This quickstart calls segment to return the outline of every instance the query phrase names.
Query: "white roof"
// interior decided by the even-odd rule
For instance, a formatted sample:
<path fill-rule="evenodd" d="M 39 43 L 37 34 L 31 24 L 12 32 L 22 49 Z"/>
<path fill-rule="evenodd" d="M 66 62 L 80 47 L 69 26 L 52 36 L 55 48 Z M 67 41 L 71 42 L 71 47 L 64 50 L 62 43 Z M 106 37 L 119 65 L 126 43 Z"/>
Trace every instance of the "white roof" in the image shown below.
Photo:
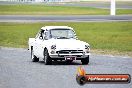
<path fill-rule="evenodd" d="M 65 29 L 72 29 L 73 31 L 73 28 L 66 26 L 47 26 L 40 28 L 43 30 L 48 29 L 46 30 L 55 29 L 59 29 L 57 28 L 62 29 L 60 28 Z"/>

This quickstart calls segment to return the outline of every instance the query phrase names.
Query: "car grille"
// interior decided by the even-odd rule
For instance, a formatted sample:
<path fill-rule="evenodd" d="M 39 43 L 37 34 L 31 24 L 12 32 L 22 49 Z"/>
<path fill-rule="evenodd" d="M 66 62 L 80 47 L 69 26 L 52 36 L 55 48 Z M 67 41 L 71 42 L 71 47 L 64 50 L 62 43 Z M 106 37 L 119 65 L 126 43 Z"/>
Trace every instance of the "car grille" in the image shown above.
<path fill-rule="evenodd" d="M 72 54 L 83 53 L 83 50 L 59 50 L 61 51 L 56 51 L 56 53 L 61 54 Z"/>

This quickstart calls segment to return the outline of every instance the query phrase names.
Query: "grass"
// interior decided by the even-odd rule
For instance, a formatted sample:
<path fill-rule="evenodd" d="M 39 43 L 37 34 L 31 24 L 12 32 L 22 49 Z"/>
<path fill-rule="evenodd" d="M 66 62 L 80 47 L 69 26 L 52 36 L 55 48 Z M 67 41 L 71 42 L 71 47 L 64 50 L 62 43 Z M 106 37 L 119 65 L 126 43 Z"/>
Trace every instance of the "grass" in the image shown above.
<path fill-rule="evenodd" d="M 109 13 L 109 9 L 101 9 L 97 8 L 83 7 L 76 7 L 60 6 L 49 6 L 41 4 L 39 5 L 26 5 L 22 4 L 24 5 L 0 5 L 0 15 L 108 15 Z M 124 9 L 118 9 L 117 12 L 118 16 L 120 14 L 132 14 L 132 9 L 128 9 L 122 10 Z"/>
<path fill-rule="evenodd" d="M 82 40 L 88 42 L 91 46 L 92 49 L 97 50 L 115 51 L 122 52 L 132 52 L 132 22 L 101 22 L 97 23 L 93 22 L 83 23 L 84 22 L 77 23 L 73 22 L 69 23 L 68 22 L 64 22 L 58 23 L 55 22 L 51 23 L 0 23 L 0 46 L 11 47 L 20 47 L 24 48 L 27 47 L 28 38 L 31 37 L 35 37 L 35 36 L 38 31 L 42 26 L 53 25 L 65 25 L 70 26 L 74 28 L 80 40 Z"/>
<path fill-rule="evenodd" d="M 117 9 L 116 12 L 117 10 L 117 15 L 132 15 L 132 9 Z"/>

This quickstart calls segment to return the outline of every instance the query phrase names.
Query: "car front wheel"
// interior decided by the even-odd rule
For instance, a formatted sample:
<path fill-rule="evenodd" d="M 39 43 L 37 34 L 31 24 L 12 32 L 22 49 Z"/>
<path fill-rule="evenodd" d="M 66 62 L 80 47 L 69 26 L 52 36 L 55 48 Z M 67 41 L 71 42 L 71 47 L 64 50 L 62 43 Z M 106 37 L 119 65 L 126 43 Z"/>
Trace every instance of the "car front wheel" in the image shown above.
<path fill-rule="evenodd" d="M 50 57 L 47 49 L 44 49 L 44 59 L 45 65 L 51 65 L 52 63 L 52 59 Z"/>
<path fill-rule="evenodd" d="M 85 58 L 81 60 L 81 61 L 83 65 L 87 65 L 89 62 L 89 56 Z"/>

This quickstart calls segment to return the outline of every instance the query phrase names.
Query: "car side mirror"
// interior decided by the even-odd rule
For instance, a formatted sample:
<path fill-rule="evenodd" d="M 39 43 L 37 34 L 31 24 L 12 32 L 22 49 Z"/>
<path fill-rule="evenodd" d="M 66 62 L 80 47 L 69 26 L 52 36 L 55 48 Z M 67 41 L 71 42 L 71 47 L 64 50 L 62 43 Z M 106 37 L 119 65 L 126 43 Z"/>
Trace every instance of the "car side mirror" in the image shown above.
<path fill-rule="evenodd" d="M 41 36 L 38 38 L 42 40 L 44 38 Z"/>
<path fill-rule="evenodd" d="M 48 40 L 48 37 L 46 36 L 44 36 L 44 40 Z"/>

